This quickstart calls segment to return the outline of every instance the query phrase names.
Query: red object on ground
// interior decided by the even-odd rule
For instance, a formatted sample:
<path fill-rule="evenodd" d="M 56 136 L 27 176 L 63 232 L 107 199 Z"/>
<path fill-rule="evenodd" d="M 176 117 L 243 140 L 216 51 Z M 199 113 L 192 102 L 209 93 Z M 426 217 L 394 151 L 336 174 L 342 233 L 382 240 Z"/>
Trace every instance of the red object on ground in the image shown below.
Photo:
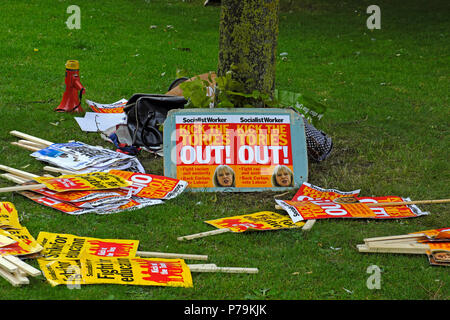
<path fill-rule="evenodd" d="M 81 105 L 81 97 L 85 90 L 84 86 L 80 83 L 79 69 L 79 65 L 78 61 L 74 60 L 68 60 L 66 64 L 66 68 L 65 79 L 66 88 L 61 102 L 59 106 L 54 110 L 60 112 L 83 112 Z"/>

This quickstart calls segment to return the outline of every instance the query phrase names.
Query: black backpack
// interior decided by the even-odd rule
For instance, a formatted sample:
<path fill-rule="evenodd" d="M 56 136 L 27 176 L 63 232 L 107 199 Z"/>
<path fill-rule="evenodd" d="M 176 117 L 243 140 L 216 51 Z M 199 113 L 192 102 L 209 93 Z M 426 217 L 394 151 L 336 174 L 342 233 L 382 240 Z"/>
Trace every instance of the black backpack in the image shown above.
<path fill-rule="evenodd" d="M 167 116 L 168 111 L 174 109 L 182 109 L 187 102 L 185 98 L 181 96 L 176 96 L 160 94 L 134 94 L 128 101 L 124 109 L 127 116 L 127 126 L 132 139 L 132 145 L 138 147 L 144 147 L 150 149 L 159 149 L 163 143 L 163 137 L 162 126 Z"/>

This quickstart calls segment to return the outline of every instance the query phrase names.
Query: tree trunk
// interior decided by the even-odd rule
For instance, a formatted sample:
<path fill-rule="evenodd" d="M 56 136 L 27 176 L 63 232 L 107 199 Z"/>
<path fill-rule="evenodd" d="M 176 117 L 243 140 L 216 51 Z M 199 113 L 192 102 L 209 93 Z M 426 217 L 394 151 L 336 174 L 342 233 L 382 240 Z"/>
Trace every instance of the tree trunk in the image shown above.
<path fill-rule="evenodd" d="M 221 12 L 218 69 L 217 76 L 223 76 L 227 72 L 232 70 L 234 79 L 244 84 L 245 93 L 250 93 L 257 89 L 262 94 L 267 94 L 272 98 L 275 88 L 276 53 L 278 34 L 278 22 L 279 0 L 223 0 Z"/>

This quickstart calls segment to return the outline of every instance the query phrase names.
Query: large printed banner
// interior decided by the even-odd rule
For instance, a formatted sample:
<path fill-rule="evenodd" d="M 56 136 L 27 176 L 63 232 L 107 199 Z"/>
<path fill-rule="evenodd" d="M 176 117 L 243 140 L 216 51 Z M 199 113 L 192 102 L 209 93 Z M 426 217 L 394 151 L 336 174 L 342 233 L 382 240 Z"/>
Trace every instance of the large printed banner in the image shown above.
<path fill-rule="evenodd" d="M 236 216 L 206 221 L 204 222 L 220 229 L 227 228 L 233 232 L 258 231 L 264 231 L 284 229 L 295 228 L 301 228 L 306 222 L 301 222 L 293 223 L 289 216 L 279 214 L 274 212 L 266 211 L 260 212 L 237 216 Z"/>
<path fill-rule="evenodd" d="M 191 188 L 218 188 L 225 187 L 248 188 L 283 187 L 294 187 L 293 170 L 293 153 L 292 148 L 290 115 L 265 115 L 233 114 L 231 115 L 213 115 L 209 116 L 179 115 L 175 116 L 176 140 L 176 154 L 177 178 L 188 182 Z"/>
<path fill-rule="evenodd" d="M 78 259 L 65 259 L 55 260 L 37 259 L 43 273 L 49 283 L 54 286 L 63 284 L 74 287 L 78 285 L 93 284 L 114 284 L 137 285 L 160 286 L 187 287 L 193 287 L 192 277 L 189 268 L 182 259 L 131 258 L 126 257 L 122 258 L 106 258 Z"/>
<path fill-rule="evenodd" d="M 44 258 L 49 260 L 58 259 L 74 259 L 89 258 L 112 257 L 135 257 L 136 252 L 139 244 L 139 240 L 107 239 L 101 239 L 88 237 L 84 237 L 68 234 L 61 234 L 45 232 L 40 232 L 38 236 L 37 240 L 43 247 L 42 254 Z"/>
<path fill-rule="evenodd" d="M 382 219 L 405 218 L 415 217 L 428 214 L 427 212 L 422 212 L 417 206 L 413 205 L 382 207 L 368 207 L 363 203 L 374 203 L 410 201 L 410 199 L 396 196 L 372 197 L 357 197 L 359 190 L 344 192 L 334 189 L 324 189 L 304 182 L 292 200 L 276 200 L 277 204 L 288 213 L 294 222 L 312 219 L 337 218 L 367 218 Z M 354 197 L 360 203 L 340 203 L 335 199 L 350 196 Z"/>

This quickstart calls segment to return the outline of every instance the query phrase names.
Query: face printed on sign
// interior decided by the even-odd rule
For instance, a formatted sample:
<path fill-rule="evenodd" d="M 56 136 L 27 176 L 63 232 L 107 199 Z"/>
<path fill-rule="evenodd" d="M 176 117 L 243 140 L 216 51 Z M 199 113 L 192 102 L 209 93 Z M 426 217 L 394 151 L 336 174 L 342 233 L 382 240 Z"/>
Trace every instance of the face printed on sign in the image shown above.
<path fill-rule="evenodd" d="M 292 187 L 293 185 L 293 174 L 291 170 L 288 167 L 284 166 L 277 166 L 274 171 L 272 179 L 273 185 L 277 187 Z"/>
<path fill-rule="evenodd" d="M 216 187 L 234 187 L 235 183 L 235 179 L 233 170 L 228 166 L 224 165 L 218 167 L 217 168 L 214 175 L 214 183 Z"/>

